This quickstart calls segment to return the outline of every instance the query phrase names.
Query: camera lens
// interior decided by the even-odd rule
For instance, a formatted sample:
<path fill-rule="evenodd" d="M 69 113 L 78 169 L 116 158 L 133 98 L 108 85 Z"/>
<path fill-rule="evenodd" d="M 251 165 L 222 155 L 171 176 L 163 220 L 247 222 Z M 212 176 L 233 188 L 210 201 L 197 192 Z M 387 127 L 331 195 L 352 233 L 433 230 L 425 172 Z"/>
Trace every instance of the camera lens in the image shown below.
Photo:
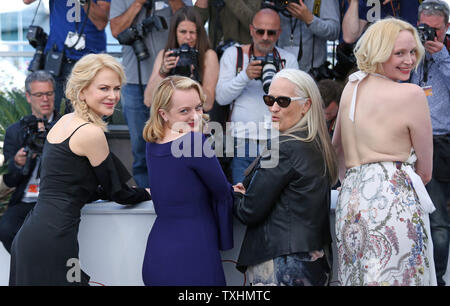
<path fill-rule="evenodd" d="M 264 65 L 262 71 L 262 78 L 263 88 L 265 93 L 268 93 L 269 88 L 274 75 L 277 73 L 275 65 L 271 63 L 268 63 Z"/>
<path fill-rule="evenodd" d="M 139 61 L 142 61 L 148 58 L 149 56 L 148 50 L 145 44 L 142 40 L 138 39 L 139 40 L 134 41 L 132 46 L 135 53 Z"/>

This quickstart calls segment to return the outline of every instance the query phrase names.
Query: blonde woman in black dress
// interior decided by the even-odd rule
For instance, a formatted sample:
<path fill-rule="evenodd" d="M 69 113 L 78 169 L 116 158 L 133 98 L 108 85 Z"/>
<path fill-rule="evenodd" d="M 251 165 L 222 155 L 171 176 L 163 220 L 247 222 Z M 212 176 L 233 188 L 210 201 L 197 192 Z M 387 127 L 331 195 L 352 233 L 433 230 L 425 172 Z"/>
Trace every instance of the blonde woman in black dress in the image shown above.
<path fill-rule="evenodd" d="M 102 116 L 111 116 L 120 97 L 121 86 L 124 81 L 124 73 L 120 64 L 111 56 L 104 54 L 92 54 L 84 57 L 75 64 L 67 84 L 66 95 L 71 101 L 75 111 L 62 117 L 49 132 L 43 151 L 41 174 L 41 188 L 36 207 L 31 211 L 13 242 L 11 254 L 10 285 L 88 285 L 89 276 L 81 270 L 79 279 L 67 279 L 68 270 L 74 266 L 68 264 L 78 259 L 78 243 L 77 238 L 80 219 L 80 212 L 84 204 L 99 198 L 99 192 L 104 198 L 125 204 L 131 204 L 151 199 L 146 189 L 130 188 L 126 186 L 120 162 L 110 153 L 105 135 L 106 125 L 102 120 Z"/>

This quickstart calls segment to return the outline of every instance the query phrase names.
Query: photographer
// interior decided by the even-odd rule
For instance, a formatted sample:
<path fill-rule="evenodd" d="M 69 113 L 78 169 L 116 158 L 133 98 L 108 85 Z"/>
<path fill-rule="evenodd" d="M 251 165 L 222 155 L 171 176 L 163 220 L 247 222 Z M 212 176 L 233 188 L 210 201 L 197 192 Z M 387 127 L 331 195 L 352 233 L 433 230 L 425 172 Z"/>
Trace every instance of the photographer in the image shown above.
<path fill-rule="evenodd" d="M 195 7 L 200 14 L 204 23 L 209 22 L 208 35 L 212 48 L 216 49 L 221 42 L 228 42 L 233 41 L 243 44 L 247 44 L 251 42 L 251 38 L 249 30 L 249 26 L 255 13 L 261 8 L 261 0 L 196 0 Z"/>
<path fill-rule="evenodd" d="M 265 93 L 264 86 L 267 90 L 274 74 L 283 68 L 293 68 L 298 69 L 298 63 L 292 54 L 275 46 L 281 32 L 279 15 L 273 9 L 262 9 L 256 13 L 250 26 L 250 32 L 253 42 L 249 44 L 226 49 L 220 61 L 219 79 L 216 89 L 216 100 L 221 105 L 230 105 L 231 111 L 232 135 L 235 139 L 234 157 L 231 163 L 231 168 L 233 184 L 241 182 L 244 177 L 244 171 L 259 153 L 253 149 L 257 146 L 262 147 L 267 139 L 267 130 L 250 131 L 252 125 L 258 128 L 268 121 L 271 115 L 262 98 Z M 239 153 L 245 145 L 245 156 Z"/>
<path fill-rule="evenodd" d="M 160 51 L 156 59 L 145 93 L 144 103 L 150 108 L 153 94 L 161 80 L 170 75 L 180 75 L 188 77 L 197 81 L 202 84 L 202 88 L 205 92 L 206 98 L 203 108 L 205 112 L 211 110 L 214 102 L 215 92 L 219 71 L 219 65 L 216 53 L 210 48 L 208 39 L 200 16 L 193 7 L 184 7 L 176 12 L 171 23 L 166 47 Z"/>
<path fill-rule="evenodd" d="M 327 54 L 327 40 L 333 41 L 338 39 L 340 27 L 340 13 L 338 0 L 330 0 L 326 1 L 314 0 L 301 0 L 297 1 L 290 1 L 282 11 L 279 4 L 275 7 L 280 12 L 282 33 L 278 42 L 278 46 L 292 53 L 297 59 L 300 69 L 311 74 L 317 81 L 323 78 L 331 78 L 328 71 Z M 276 3 L 281 1 L 271 1 Z"/>
<path fill-rule="evenodd" d="M 101 53 L 106 51 L 106 35 L 104 30 L 108 22 L 108 17 L 111 0 L 49 0 L 50 14 L 50 32 L 44 49 L 45 61 L 44 66 L 39 68 L 50 72 L 55 78 L 56 83 L 55 90 L 55 109 L 59 112 L 61 101 L 64 96 L 65 83 L 75 63 L 83 56 L 90 53 Z M 24 4 L 30 4 L 37 0 L 23 0 Z M 71 107 L 66 104 L 66 112 L 71 111 Z"/>
<path fill-rule="evenodd" d="M 110 23 L 112 35 L 116 38 L 121 34 L 132 29 L 140 29 L 134 43 L 139 43 L 141 50 L 137 50 L 131 45 L 123 45 L 122 49 L 123 55 L 122 60 L 125 70 L 127 81 L 122 90 L 121 102 L 124 117 L 127 123 L 130 136 L 133 158 L 133 177 L 137 185 L 141 187 L 148 187 L 148 181 L 147 168 L 145 160 L 145 142 L 142 137 L 142 131 L 149 116 L 149 110 L 144 104 L 144 95 L 145 85 L 150 76 L 156 56 L 160 50 L 164 48 L 168 33 L 167 25 L 176 11 L 185 5 L 193 5 L 191 0 L 166 0 L 162 1 L 140 0 L 113 0 L 111 4 Z M 137 57 L 142 52 L 143 56 Z"/>
<path fill-rule="evenodd" d="M 449 7 L 444 1 L 430 0 L 422 3 L 419 8 L 419 18 L 418 22 L 419 34 L 426 51 L 425 57 L 416 70 L 412 72 L 411 82 L 422 87 L 427 97 L 430 112 L 433 131 L 433 166 L 432 179 L 426 186 L 428 192 L 436 209 L 430 216 L 431 234 L 433 242 L 436 273 L 438 285 L 446 285 L 442 275 L 446 274 L 449 253 L 450 227 L 450 222 L 447 208 L 447 204 L 450 198 L 450 79 L 450 55 L 444 44 L 446 35 L 449 28 Z"/>
<path fill-rule="evenodd" d="M 55 82 L 52 76 L 44 71 L 37 71 L 30 74 L 25 80 L 26 98 L 31 107 L 32 112 L 32 116 L 27 116 L 7 128 L 5 137 L 3 150 L 5 160 L 8 165 L 8 172 L 3 177 L 5 184 L 9 187 L 16 187 L 8 204 L 8 208 L 0 220 L 0 239 L 4 245 L 6 250 L 10 252 L 11 244 L 16 234 L 22 225 L 27 214 L 35 205 L 39 191 L 39 172 L 40 156 L 44 139 L 48 129 L 59 119 L 59 115 L 54 109 L 54 94 Z M 39 122 L 39 119 L 46 120 L 49 123 Z M 27 169 L 27 161 L 30 163 Z"/>

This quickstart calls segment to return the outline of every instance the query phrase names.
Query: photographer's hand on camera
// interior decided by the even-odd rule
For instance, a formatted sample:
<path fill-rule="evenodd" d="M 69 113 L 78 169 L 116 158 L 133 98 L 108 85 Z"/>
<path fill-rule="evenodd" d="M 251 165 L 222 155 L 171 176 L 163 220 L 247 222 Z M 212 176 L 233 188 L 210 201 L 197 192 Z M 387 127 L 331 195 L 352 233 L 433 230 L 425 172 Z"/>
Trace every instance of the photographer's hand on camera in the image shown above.
<path fill-rule="evenodd" d="M 426 41 L 424 44 L 424 46 L 427 52 L 431 54 L 433 54 L 439 52 L 444 48 L 444 44 L 439 41 L 438 40 L 436 36 L 434 39 L 434 41 Z"/>
<path fill-rule="evenodd" d="M 173 56 L 174 51 L 173 50 L 169 50 L 164 53 L 164 55 L 159 72 L 160 76 L 163 78 L 167 77 L 169 74 L 171 69 L 175 68 L 178 62 L 179 58 L 179 56 Z"/>
<path fill-rule="evenodd" d="M 25 165 L 27 158 L 27 151 L 26 153 L 23 147 L 15 154 L 14 159 L 15 164 L 19 167 L 23 167 Z"/>
<path fill-rule="evenodd" d="M 261 60 L 256 60 L 250 62 L 246 70 L 246 73 L 249 78 L 249 79 L 254 80 L 252 79 L 257 79 L 261 77 L 262 69 Z"/>

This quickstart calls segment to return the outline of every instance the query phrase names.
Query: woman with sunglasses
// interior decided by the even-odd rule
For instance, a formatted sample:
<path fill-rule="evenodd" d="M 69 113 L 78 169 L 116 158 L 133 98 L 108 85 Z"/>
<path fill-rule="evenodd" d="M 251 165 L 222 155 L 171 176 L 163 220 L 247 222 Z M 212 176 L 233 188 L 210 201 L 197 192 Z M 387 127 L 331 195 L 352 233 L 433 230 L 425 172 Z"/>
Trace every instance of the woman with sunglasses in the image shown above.
<path fill-rule="evenodd" d="M 338 157 L 340 177 L 342 184 L 336 208 L 336 238 L 338 253 L 338 278 L 342 286 L 382 286 L 386 285 L 427 286 L 436 284 L 436 276 L 434 272 L 433 251 L 429 226 L 429 215 L 435 208 L 424 186 L 430 179 L 432 170 L 432 128 L 427 99 L 423 90 L 417 85 L 405 82 L 409 80 L 411 71 L 416 68 L 425 53 L 416 30 L 411 24 L 395 18 L 391 18 L 378 21 L 368 28 L 356 45 L 355 54 L 360 71 L 351 75 L 342 95 L 333 142 Z"/>
<path fill-rule="evenodd" d="M 160 81 L 166 77 L 175 74 L 175 68 L 180 60 L 180 56 L 173 56 L 173 49 L 178 49 L 183 45 L 187 45 L 191 48 L 197 50 L 197 61 L 191 67 L 191 78 L 201 83 L 202 87 L 206 95 L 206 100 L 203 108 L 205 112 L 212 110 L 215 97 L 215 90 L 218 79 L 219 71 L 219 64 L 217 56 L 214 50 L 210 48 L 209 42 L 201 17 L 194 8 L 185 6 L 177 10 L 171 20 L 166 47 L 159 52 L 154 64 L 152 73 L 145 91 L 144 102 L 149 108 L 151 106 L 153 95 Z"/>
<path fill-rule="evenodd" d="M 261 154 L 249 168 L 243 184 L 234 185 L 235 193 L 234 213 L 240 221 L 247 225 L 247 230 L 242 244 L 237 266 L 240 271 L 247 271 L 250 281 L 254 285 L 287 285 L 298 286 L 311 285 L 318 286 L 325 285 L 329 282 L 331 260 L 330 255 L 331 238 L 329 221 L 330 205 L 330 190 L 337 178 L 337 167 L 335 155 L 327 130 L 323 113 L 321 96 L 313 79 L 305 72 L 293 69 L 283 69 L 275 75 L 269 89 L 269 94 L 264 96 L 264 101 L 272 115 L 272 127 L 280 133 L 279 139 L 272 138 L 270 148 Z"/>

